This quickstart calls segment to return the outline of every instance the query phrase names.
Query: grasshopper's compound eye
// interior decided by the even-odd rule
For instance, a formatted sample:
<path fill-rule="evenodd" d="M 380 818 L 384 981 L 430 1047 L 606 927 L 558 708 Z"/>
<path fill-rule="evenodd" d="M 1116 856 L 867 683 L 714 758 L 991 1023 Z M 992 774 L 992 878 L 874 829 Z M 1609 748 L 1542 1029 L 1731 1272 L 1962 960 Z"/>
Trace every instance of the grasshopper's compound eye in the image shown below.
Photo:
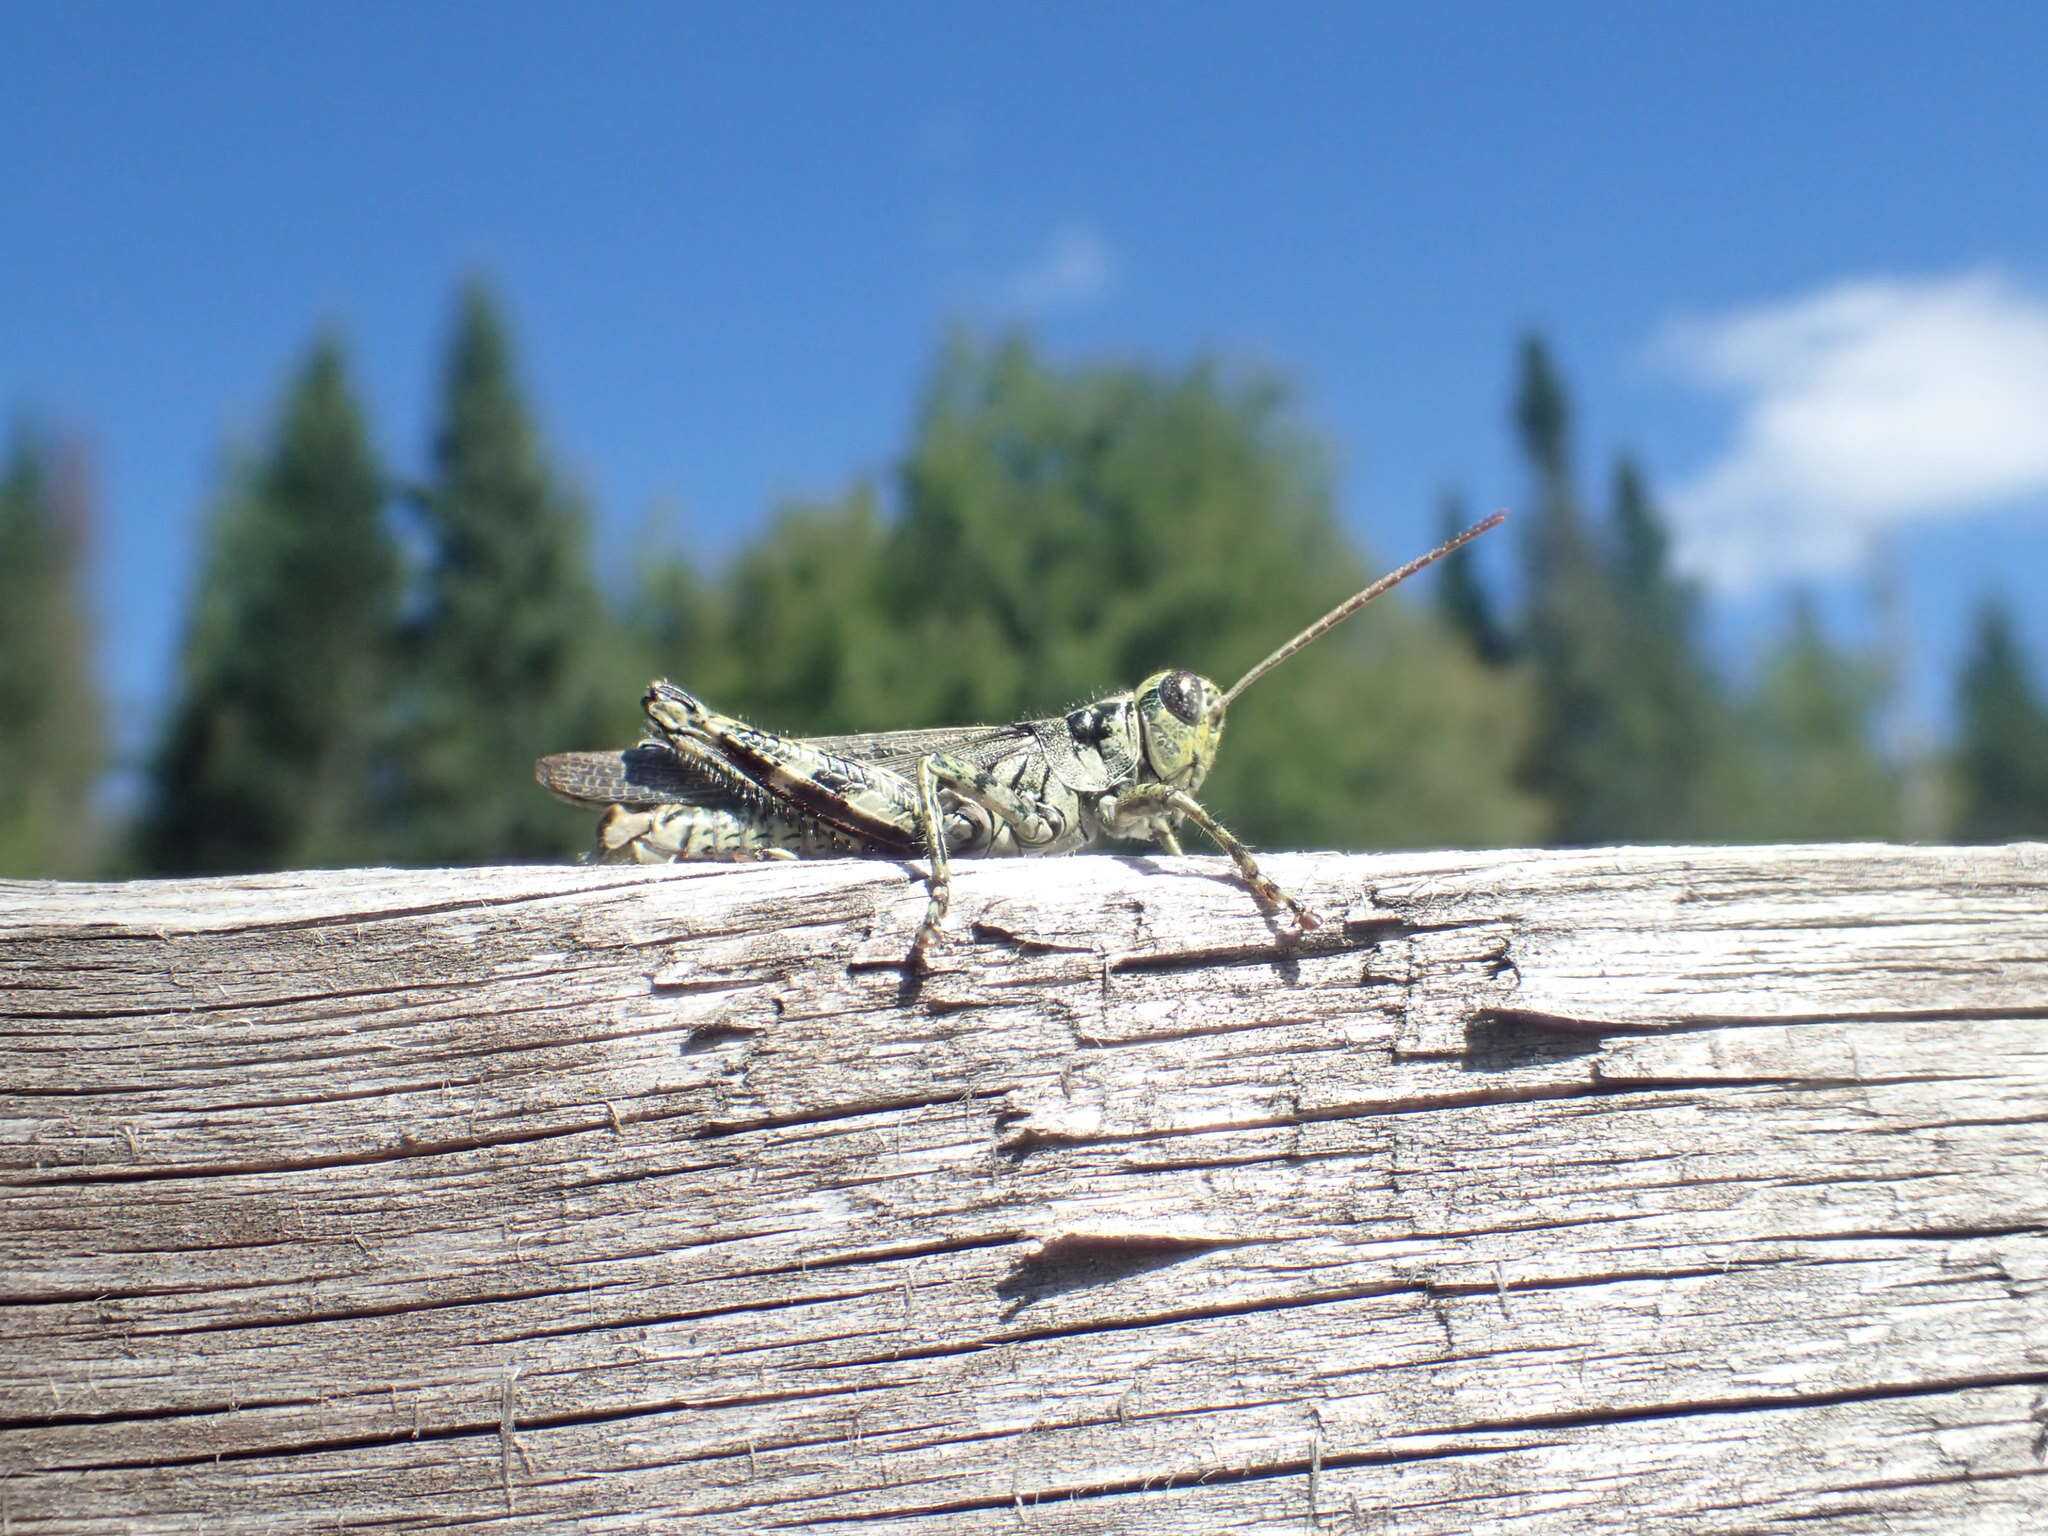
<path fill-rule="evenodd" d="M 1149 677 L 1134 694 L 1143 750 L 1149 769 L 1159 780 L 1189 789 L 1197 788 L 1213 761 L 1224 718 L 1224 697 L 1213 683 L 1187 671 L 1169 671 Z"/>
<path fill-rule="evenodd" d="M 1205 696 L 1211 691 L 1200 677 L 1188 671 L 1174 671 L 1164 674 L 1159 685 L 1159 699 L 1176 718 L 1189 725 L 1195 724 L 1205 712 L 1208 701 Z"/>

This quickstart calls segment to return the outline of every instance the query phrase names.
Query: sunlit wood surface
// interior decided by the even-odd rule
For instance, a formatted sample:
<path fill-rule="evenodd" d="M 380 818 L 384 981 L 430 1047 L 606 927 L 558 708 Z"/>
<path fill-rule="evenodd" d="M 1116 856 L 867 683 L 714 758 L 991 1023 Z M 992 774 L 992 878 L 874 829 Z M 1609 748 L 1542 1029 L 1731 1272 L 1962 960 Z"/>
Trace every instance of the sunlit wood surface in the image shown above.
<path fill-rule="evenodd" d="M 1818 847 L 1272 858 L 1271 871 L 1327 919 L 1297 941 L 1261 915 L 1221 860 L 1089 858 L 963 865 L 934 974 L 915 983 L 898 966 L 925 897 L 914 867 L 897 863 L 313 873 L 218 881 L 0 888 L 0 1530 L 38 1532 L 545 1532 L 1126 1533 L 2041 1532 L 2048 1509 L 2048 847 Z"/>

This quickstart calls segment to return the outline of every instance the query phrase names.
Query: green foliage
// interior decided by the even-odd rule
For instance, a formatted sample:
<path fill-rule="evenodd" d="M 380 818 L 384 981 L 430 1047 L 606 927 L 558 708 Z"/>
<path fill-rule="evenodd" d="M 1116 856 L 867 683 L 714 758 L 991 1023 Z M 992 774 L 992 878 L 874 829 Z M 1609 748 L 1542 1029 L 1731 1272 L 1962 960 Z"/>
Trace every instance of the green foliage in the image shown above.
<path fill-rule="evenodd" d="M 895 628 L 885 589 L 886 536 L 872 492 L 861 486 L 835 502 L 785 506 L 764 537 L 744 553 L 727 577 L 724 600 L 731 694 L 752 718 L 779 730 L 840 731 L 909 723 L 889 720 Z"/>
<path fill-rule="evenodd" d="M 290 390 L 269 451 L 258 461 L 233 468 L 210 524 L 203 574 L 182 654 L 180 689 L 154 763 L 152 799 L 137 836 L 139 860 L 152 873 L 208 873 L 356 863 L 376 844 L 379 809 L 372 798 L 381 706 L 388 680 L 388 641 L 399 590 L 398 560 L 384 521 L 387 488 L 347 378 L 341 345 L 331 338 L 318 342 Z"/>
<path fill-rule="evenodd" d="M 1989 842 L 2048 837 L 2048 711 L 2030 680 L 2028 664 L 2006 604 L 1993 600 L 1980 607 L 1973 646 L 1960 677 L 1958 692 L 1960 730 L 1954 770 L 1958 800 L 1956 836 L 1965 841 Z"/>
<path fill-rule="evenodd" d="M 0 474 L 0 876 L 45 877 L 85 874 L 95 862 L 98 844 L 91 800 L 105 757 L 100 699 L 92 676 L 91 637 L 81 586 L 89 510 L 84 463 L 23 425 L 16 429 Z"/>
<path fill-rule="evenodd" d="M 1521 781 L 1550 808 L 1550 840 L 1570 846 L 1624 840 L 1624 805 L 1633 806 L 1636 763 L 1622 718 L 1617 660 L 1625 627 L 1611 565 L 1589 530 L 1572 471 L 1569 397 L 1542 338 L 1531 336 L 1522 345 L 1514 418 L 1532 479 L 1533 502 L 1523 536 L 1527 588 L 1522 639 L 1535 693 L 1535 722 L 1521 765 Z"/>
<path fill-rule="evenodd" d="M 659 677 L 691 677 L 710 697 L 717 698 L 725 659 L 720 594 L 685 556 L 671 548 L 649 540 L 632 563 L 634 578 L 623 613 L 625 641 L 633 656 L 632 676 L 639 681 Z"/>
<path fill-rule="evenodd" d="M 427 552 L 419 608 L 404 637 L 406 685 L 398 696 L 399 790 L 393 855 L 406 862 L 454 862 L 562 856 L 582 848 L 588 835 L 532 784 L 532 762 L 543 753 L 615 741 L 630 730 L 636 689 L 626 681 L 628 654 L 605 606 L 589 562 L 587 515 L 545 461 L 533 422 L 519 390 L 506 329 L 490 293 L 474 283 L 463 294 L 449 352 L 432 475 L 416 506 Z"/>
<path fill-rule="evenodd" d="M 1577 552 L 1566 541 L 1577 521 L 1572 462 L 1572 413 L 1568 393 L 1543 336 L 1531 332 L 1522 338 L 1519 349 L 1517 390 L 1513 406 L 1513 420 L 1519 442 L 1534 474 L 1544 519 L 1539 526 L 1548 543 L 1539 541 L 1531 546 L 1538 560 L 1567 559 Z"/>
<path fill-rule="evenodd" d="M 1489 667 L 1504 667 L 1516 657 L 1513 639 L 1499 617 L 1494 601 L 1479 576 L 1477 551 L 1467 544 L 1443 559 L 1435 585 L 1437 614 L 1448 629 L 1463 640 L 1473 656 Z M 1439 501 L 1438 541 L 1447 541 L 1473 523 L 1461 496 L 1447 491 Z"/>
<path fill-rule="evenodd" d="M 1606 557 L 1615 627 L 1612 653 L 1606 658 L 1611 679 L 1614 752 L 1622 766 L 1609 774 L 1606 814 L 1611 836 L 1622 841 L 1688 840 L 1711 834 L 1710 785 L 1724 755 L 1732 749 L 1727 705 L 1717 681 L 1698 652 L 1696 591 L 1673 575 L 1668 563 L 1668 538 L 1642 472 L 1632 459 L 1623 455 L 1615 469 Z"/>
<path fill-rule="evenodd" d="M 1900 775 L 1872 745 L 1876 719 L 1889 691 L 1886 671 L 1870 659 L 1846 653 L 1828 642 L 1809 599 L 1796 604 L 1788 633 L 1764 665 L 1755 691 L 1735 721 L 1744 754 L 1722 759 L 1724 778 L 1718 783 L 1720 835 L 1730 840 L 1764 842 L 1881 839 L 1899 836 L 1902 818 Z"/>
<path fill-rule="evenodd" d="M 1730 770 L 1723 759 L 1734 750 L 1727 702 L 1698 649 L 1695 593 L 1669 570 L 1667 537 L 1642 472 L 1626 455 L 1616 463 L 1610 512 L 1602 527 L 1590 524 L 1573 478 L 1568 394 L 1541 339 L 1525 340 L 1515 414 L 1535 493 L 1524 545 L 1528 593 L 1521 650 L 1533 675 L 1537 715 L 1521 777 L 1551 807 L 1551 840 L 1569 845 L 1694 839 L 1721 833 L 1715 823 L 1716 787 Z"/>
<path fill-rule="evenodd" d="M 1669 538 L 1651 498 L 1645 475 L 1632 456 L 1624 454 L 1616 461 L 1611 515 L 1614 573 L 1625 604 L 1637 611 L 1642 625 L 1669 625 L 1690 629 L 1695 593 L 1674 578 L 1668 567 Z"/>
<path fill-rule="evenodd" d="M 1206 366 L 1167 379 L 1130 367 L 1048 369 L 1020 339 L 981 352 L 956 339 L 942 360 L 902 474 L 903 515 L 890 540 L 891 596 L 914 654 L 952 647 L 1002 647 L 1013 659 L 978 676 L 951 678 L 913 704 L 920 711 L 996 720 L 1050 712 L 1084 694 L 1133 685 L 1147 672 L 1176 663 L 1214 672 L 1241 670 L 1259 651 L 1363 580 L 1330 512 L 1327 477 L 1317 449 L 1288 424 L 1280 391 L 1266 382 L 1232 385 Z"/>

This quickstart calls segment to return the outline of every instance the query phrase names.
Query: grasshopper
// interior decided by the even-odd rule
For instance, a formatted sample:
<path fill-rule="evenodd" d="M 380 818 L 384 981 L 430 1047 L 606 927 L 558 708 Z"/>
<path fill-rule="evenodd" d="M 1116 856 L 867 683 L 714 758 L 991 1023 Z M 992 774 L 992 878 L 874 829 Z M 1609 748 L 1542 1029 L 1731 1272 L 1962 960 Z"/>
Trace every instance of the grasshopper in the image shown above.
<path fill-rule="evenodd" d="M 779 737 L 717 712 L 672 682 L 655 681 L 642 701 L 650 731 L 640 744 L 623 752 L 572 752 L 544 757 L 535 764 L 539 784 L 570 804 L 604 808 L 594 857 L 608 863 L 858 857 L 929 858 L 928 902 L 912 943 L 908 964 L 919 971 L 949 908 L 951 858 L 1065 854 L 1111 839 L 1145 841 L 1177 855 L 1179 824 L 1191 821 L 1231 858 L 1241 879 L 1267 912 L 1284 912 L 1303 930 L 1320 926 L 1317 916 L 1270 881 L 1251 854 L 1194 797 L 1215 759 L 1227 708 L 1253 682 L 1408 577 L 1505 520 L 1499 512 L 1363 589 L 1267 656 L 1227 690 L 1185 669 L 1156 672 L 1135 689 L 1080 706 L 1065 715 L 998 726 L 966 726 L 809 738 Z"/>

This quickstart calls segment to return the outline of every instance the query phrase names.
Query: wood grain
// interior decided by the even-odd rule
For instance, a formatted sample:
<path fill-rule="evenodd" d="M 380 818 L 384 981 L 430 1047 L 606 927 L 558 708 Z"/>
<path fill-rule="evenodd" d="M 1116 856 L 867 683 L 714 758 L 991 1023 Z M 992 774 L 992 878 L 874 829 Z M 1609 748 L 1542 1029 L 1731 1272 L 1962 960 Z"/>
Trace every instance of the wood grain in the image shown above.
<path fill-rule="evenodd" d="M 899 968 L 924 892 L 902 863 L 328 872 L 210 881 L 0 888 L 0 1532 L 1125 1532 L 2042 1532 L 2048 1512 L 2048 847 L 2025 845 L 1273 857 L 1271 871 L 1329 920 L 1299 939 L 1262 917 L 1219 860 L 1086 858 L 961 866 L 948 938 L 921 984 Z"/>

